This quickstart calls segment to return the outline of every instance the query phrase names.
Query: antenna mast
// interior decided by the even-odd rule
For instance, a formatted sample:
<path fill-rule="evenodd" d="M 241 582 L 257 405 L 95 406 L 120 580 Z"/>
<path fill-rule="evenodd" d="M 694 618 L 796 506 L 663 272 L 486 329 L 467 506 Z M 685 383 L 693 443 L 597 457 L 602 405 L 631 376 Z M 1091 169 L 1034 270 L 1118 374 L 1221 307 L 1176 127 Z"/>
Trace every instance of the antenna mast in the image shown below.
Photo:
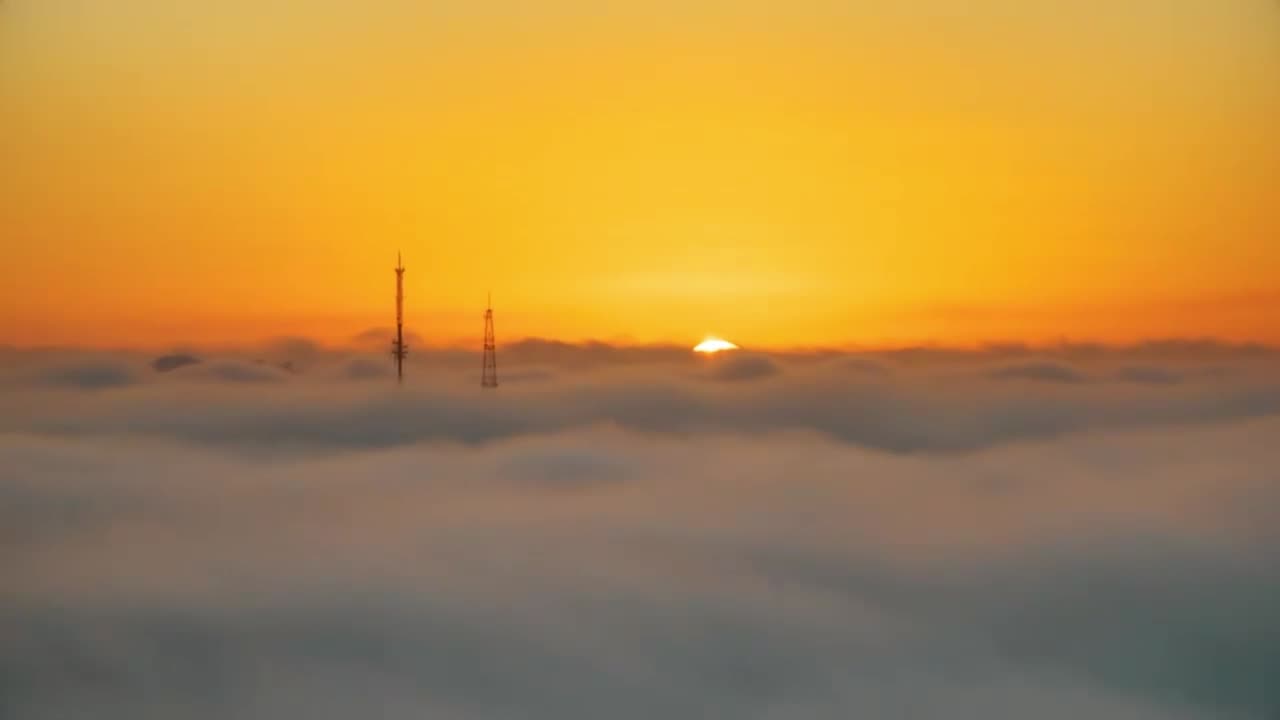
<path fill-rule="evenodd" d="M 496 348 L 491 297 L 490 293 L 488 305 L 484 317 L 485 322 L 484 333 L 482 380 L 481 384 L 482 388 L 496 388 L 498 384 L 496 364 Z"/>
<path fill-rule="evenodd" d="M 396 280 L 396 336 L 392 343 L 392 356 L 395 358 L 398 384 L 403 382 L 403 362 L 407 354 L 408 348 L 404 343 L 403 334 L 403 276 L 405 271 L 399 251 L 397 255 Z"/>

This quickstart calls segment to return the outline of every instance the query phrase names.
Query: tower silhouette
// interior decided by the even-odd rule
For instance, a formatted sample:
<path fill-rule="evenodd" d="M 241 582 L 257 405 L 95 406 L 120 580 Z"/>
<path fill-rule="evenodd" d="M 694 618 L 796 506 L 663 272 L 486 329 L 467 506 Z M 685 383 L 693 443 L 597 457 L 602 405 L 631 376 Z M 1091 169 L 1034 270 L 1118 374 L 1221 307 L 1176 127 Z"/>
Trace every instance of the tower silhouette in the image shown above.
<path fill-rule="evenodd" d="M 496 388 L 498 384 L 496 364 L 496 350 L 492 306 L 490 293 L 488 305 L 484 317 L 485 323 L 483 353 L 483 365 L 481 387 L 486 388 Z"/>
<path fill-rule="evenodd" d="M 392 355 L 395 359 L 398 382 L 403 383 L 403 362 L 409 348 L 404 344 L 403 331 L 403 275 L 405 271 L 399 251 L 397 255 L 396 280 L 396 336 L 392 341 Z"/>

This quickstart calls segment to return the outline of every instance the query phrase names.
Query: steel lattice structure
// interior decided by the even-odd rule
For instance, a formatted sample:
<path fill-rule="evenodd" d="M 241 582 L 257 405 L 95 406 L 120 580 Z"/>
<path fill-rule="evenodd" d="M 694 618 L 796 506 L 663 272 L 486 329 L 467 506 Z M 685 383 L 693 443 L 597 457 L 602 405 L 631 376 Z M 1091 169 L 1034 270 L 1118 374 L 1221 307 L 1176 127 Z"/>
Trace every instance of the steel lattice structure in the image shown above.
<path fill-rule="evenodd" d="M 403 382 L 403 363 L 409 348 L 404 344 L 403 329 L 403 277 L 405 270 L 399 252 L 397 256 L 396 279 L 396 336 L 392 341 L 392 349 L 391 353 L 396 362 L 397 382 Z"/>
<path fill-rule="evenodd" d="M 496 388 L 498 384 L 496 361 L 496 349 L 491 294 L 484 317 L 485 323 L 484 329 L 483 362 L 481 386 L 485 388 Z"/>

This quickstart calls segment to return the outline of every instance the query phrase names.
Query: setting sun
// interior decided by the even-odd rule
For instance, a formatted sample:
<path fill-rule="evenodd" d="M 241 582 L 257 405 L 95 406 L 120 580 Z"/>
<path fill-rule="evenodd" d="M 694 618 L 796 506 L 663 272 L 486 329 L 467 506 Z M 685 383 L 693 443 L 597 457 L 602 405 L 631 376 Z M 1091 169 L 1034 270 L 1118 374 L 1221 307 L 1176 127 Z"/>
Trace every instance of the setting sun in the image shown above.
<path fill-rule="evenodd" d="M 740 349 L 737 345 L 722 339 L 712 337 L 705 340 L 692 349 L 696 352 L 710 354 L 717 353 L 723 351 Z"/>

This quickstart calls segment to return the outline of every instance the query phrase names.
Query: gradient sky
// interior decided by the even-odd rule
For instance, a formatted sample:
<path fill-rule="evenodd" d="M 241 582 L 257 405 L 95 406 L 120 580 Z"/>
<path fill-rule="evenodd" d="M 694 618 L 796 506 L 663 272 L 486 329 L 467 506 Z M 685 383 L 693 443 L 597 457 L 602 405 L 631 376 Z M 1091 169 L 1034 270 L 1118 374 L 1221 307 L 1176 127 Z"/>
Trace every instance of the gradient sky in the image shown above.
<path fill-rule="evenodd" d="M 179 342 L 234 343 L 289 333 L 335 342 L 391 320 L 394 253 L 405 252 L 410 325 L 432 343 L 478 342 L 485 291 L 494 290 L 500 335 L 694 342 L 710 332 L 753 346 L 1078 339 L 1117 341 L 1188 335 L 1280 343 L 1280 7 L 1272 0 L 1025 0 L 590 2 L 585 0 L 345 1 L 4 0 L 0 16 L 0 343 L 164 346 Z"/>

